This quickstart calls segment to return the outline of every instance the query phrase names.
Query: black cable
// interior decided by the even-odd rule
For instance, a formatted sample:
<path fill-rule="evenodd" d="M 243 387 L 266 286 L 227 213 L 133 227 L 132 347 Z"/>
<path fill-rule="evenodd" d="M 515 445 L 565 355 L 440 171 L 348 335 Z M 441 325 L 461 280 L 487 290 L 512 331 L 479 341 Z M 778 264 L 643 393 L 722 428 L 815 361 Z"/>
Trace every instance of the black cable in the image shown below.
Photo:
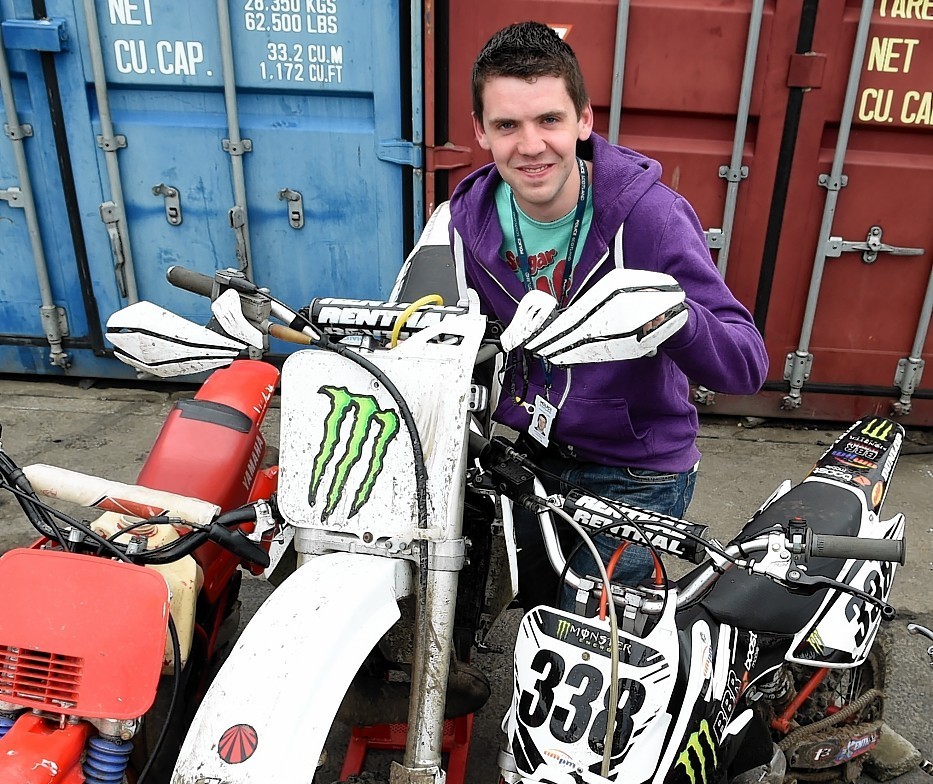
<path fill-rule="evenodd" d="M 168 630 L 172 641 L 173 663 L 173 671 L 174 675 L 172 695 L 163 726 L 146 763 L 137 780 L 136 784 L 143 784 L 168 733 L 171 723 L 180 691 L 181 681 L 181 649 L 177 630 L 170 613 L 168 621 Z"/>
<path fill-rule="evenodd" d="M 3 477 L 3 488 L 13 492 L 19 504 L 27 518 L 40 534 L 53 541 L 57 541 L 63 549 L 68 549 L 67 539 L 47 512 L 42 508 L 42 504 L 24 473 L 6 453 L 0 451 L 0 471 Z"/>
<path fill-rule="evenodd" d="M 31 504 L 40 508 L 45 512 L 65 522 L 83 533 L 86 538 L 90 539 L 122 561 L 133 563 L 132 559 L 114 543 L 96 533 L 91 527 L 71 516 L 52 507 L 18 488 L 7 485 L 5 489 L 9 490 L 18 499 L 22 498 Z M 64 545 L 60 540 L 59 542 L 65 550 L 72 551 L 70 547 L 73 543 L 64 538 Z M 41 533 L 46 534 L 39 529 Z"/>

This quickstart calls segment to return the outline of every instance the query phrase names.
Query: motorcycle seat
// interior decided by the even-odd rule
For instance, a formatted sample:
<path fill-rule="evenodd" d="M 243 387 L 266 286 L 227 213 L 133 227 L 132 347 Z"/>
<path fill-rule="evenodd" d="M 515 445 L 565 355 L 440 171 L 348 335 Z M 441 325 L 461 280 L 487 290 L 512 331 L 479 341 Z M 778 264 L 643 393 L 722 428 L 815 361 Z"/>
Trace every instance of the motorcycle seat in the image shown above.
<path fill-rule="evenodd" d="M 716 620 L 755 631 L 789 636 L 798 632 L 803 624 L 815 614 L 829 589 L 821 589 L 810 595 L 794 593 L 764 577 L 732 568 L 716 582 L 701 604 Z M 741 542 L 753 538 L 762 531 L 775 525 L 785 525 L 790 518 L 799 517 L 805 519 L 814 533 L 851 536 L 858 535 L 862 512 L 860 500 L 856 494 L 843 487 L 820 481 L 811 481 L 798 484 L 746 524 L 734 542 Z M 814 557 L 807 562 L 808 573 L 836 578 L 843 564 L 840 559 Z"/>

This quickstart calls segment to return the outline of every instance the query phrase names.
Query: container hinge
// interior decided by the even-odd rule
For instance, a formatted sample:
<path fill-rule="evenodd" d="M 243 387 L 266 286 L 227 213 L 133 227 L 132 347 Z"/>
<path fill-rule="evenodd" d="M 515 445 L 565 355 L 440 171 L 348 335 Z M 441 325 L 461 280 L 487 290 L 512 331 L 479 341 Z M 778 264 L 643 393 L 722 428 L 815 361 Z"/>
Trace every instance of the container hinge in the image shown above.
<path fill-rule="evenodd" d="M 125 253 L 123 241 L 120 230 L 120 219 L 118 207 L 112 200 L 100 204 L 100 213 L 102 221 L 105 225 L 109 237 L 114 258 L 114 265 L 115 275 L 120 294 L 124 299 L 127 295 L 127 289 L 125 265 Z"/>
<path fill-rule="evenodd" d="M 898 401 L 892 404 L 893 413 L 897 415 L 906 415 L 910 413 L 912 406 L 911 401 L 912 394 L 920 383 L 925 363 L 923 359 L 912 357 L 899 359 L 894 381 L 894 385 L 900 388 L 902 394 Z"/>
<path fill-rule="evenodd" d="M 848 182 L 848 178 L 845 174 L 838 177 L 833 177 L 829 174 L 823 174 L 819 176 L 818 181 L 819 185 L 824 187 L 831 191 L 838 191 L 847 186 Z"/>
<path fill-rule="evenodd" d="M 51 349 L 50 356 L 50 361 L 52 365 L 66 369 L 71 368 L 71 356 L 63 350 L 62 343 L 63 338 L 69 336 L 69 331 L 66 311 L 62 307 L 50 305 L 40 307 L 39 310 L 44 332 Z"/>
<path fill-rule="evenodd" d="M 230 209 L 228 215 L 231 228 L 235 231 L 236 255 L 239 270 L 246 272 L 249 266 L 248 246 L 246 234 L 246 212 L 242 206 L 236 205 Z"/>
<path fill-rule="evenodd" d="M 801 406 L 801 396 L 800 392 L 805 382 L 809 379 L 812 367 L 813 355 L 809 353 L 805 353 L 798 350 L 787 355 L 784 372 L 784 380 L 788 381 L 790 386 L 789 394 L 783 398 L 782 409 L 795 409 Z"/>
<path fill-rule="evenodd" d="M 725 237 L 721 228 L 711 228 L 704 231 L 706 238 L 708 248 L 713 249 L 720 249 L 724 247 L 725 241 Z"/>
<path fill-rule="evenodd" d="M 1 23 L 2 39 L 7 49 L 15 49 L 40 52 L 59 52 L 65 50 L 68 38 L 66 20 L 59 17 L 54 18 L 6 20 Z"/>
<path fill-rule="evenodd" d="M 17 126 L 12 126 L 7 123 L 3 125 L 4 134 L 12 141 L 17 141 L 33 136 L 33 129 L 31 124 L 21 124 Z"/>
<path fill-rule="evenodd" d="M 869 231 L 865 242 L 854 242 L 846 241 L 839 237 L 833 236 L 827 241 L 825 255 L 834 258 L 838 257 L 844 252 L 863 251 L 862 256 L 864 262 L 870 264 L 875 262 L 879 253 L 886 253 L 898 256 L 917 256 L 925 254 L 925 248 L 900 247 L 888 245 L 882 242 L 883 231 L 881 226 L 872 226 Z"/>
<path fill-rule="evenodd" d="M 106 138 L 99 134 L 96 138 L 97 144 L 104 152 L 113 152 L 127 147 L 126 137 L 122 135 L 116 135 Z"/>
<path fill-rule="evenodd" d="M 241 156 L 248 152 L 251 152 L 253 148 L 251 139 L 241 139 L 238 143 L 234 143 L 229 139 L 223 139 L 222 144 L 223 150 L 229 153 L 230 155 Z"/>
<path fill-rule="evenodd" d="M 385 140 L 379 142 L 377 148 L 377 156 L 380 160 L 401 165 L 406 165 L 415 168 L 423 168 L 423 151 L 421 146 L 405 140 Z"/>
<path fill-rule="evenodd" d="M 458 168 L 471 167 L 473 163 L 473 150 L 469 147 L 455 145 L 449 142 L 440 146 L 425 148 L 426 162 L 426 171 L 454 170 Z"/>
<path fill-rule="evenodd" d="M 748 177 L 749 171 L 748 166 L 741 166 L 737 169 L 731 167 L 727 165 L 721 165 L 718 171 L 718 176 L 730 182 L 739 182 Z"/>
<path fill-rule="evenodd" d="M 22 197 L 22 192 L 20 188 L 14 186 L 7 189 L 0 190 L 0 200 L 4 200 L 7 201 L 10 207 L 24 209 L 25 207 L 25 203 Z"/>
<path fill-rule="evenodd" d="M 163 196 L 166 219 L 169 224 L 173 226 L 179 226 L 183 221 L 179 192 L 175 187 L 167 185 L 163 183 L 159 183 L 151 189 L 154 196 Z"/>
<path fill-rule="evenodd" d="M 286 202 L 288 220 L 291 227 L 295 229 L 301 229 L 304 225 L 303 199 L 301 193 L 289 188 L 284 188 L 278 191 L 278 199 Z"/>

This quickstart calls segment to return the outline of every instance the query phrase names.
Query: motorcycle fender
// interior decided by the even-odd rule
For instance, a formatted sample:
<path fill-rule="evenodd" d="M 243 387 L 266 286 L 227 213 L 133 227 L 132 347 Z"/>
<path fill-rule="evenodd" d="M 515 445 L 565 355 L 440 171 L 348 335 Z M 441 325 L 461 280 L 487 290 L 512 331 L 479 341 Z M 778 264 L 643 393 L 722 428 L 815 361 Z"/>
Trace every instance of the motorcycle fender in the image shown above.
<path fill-rule="evenodd" d="M 367 654 L 400 617 L 397 600 L 411 591 L 412 568 L 406 561 L 362 554 L 334 553 L 313 558 L 285 580 L 255 614 L 215 679 L 197 713 L 183 745 L 171 780 L 172 784 L 196 784 L 200 782 L 306 784 L 318 760 L 337 711 L 347 689 Z"/>

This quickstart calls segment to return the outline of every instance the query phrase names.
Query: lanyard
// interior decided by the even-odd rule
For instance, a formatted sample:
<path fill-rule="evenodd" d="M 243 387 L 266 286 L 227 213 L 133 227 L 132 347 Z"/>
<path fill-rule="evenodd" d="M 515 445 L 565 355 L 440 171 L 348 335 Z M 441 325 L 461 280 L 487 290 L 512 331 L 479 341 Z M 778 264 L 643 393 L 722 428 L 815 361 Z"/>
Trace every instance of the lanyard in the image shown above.
<path fill-rule="evenodd" d="M 560 307 L 564 305 L 570 287 L 576 248 L 583 222 L 585 212 L 588 187 L 588 173 L 585 163 L 582 159 L 577 158 L 580 176 L 580 190 L 566 255 L 565 267 L 560 294 L 558 299 Z M 534 281 L 532 277 L 529 259 L 520 227 L 518 212 L 515 202 L 514 193 L 510 190 L 509 194 L 513 226 L 515 237 L 518 264 L 524 286 L 527 293 L 535 288 Z"/>
<path fill-rule="evenodd" d="M 580 178 L 580 189 L 566 255 L 565 266 L 560 295 L 558 299 L 559 307 L 564 305 L 569 291 L 577 244 L 582 226 L 585 212 L 588 188 L 588 171 L 585 163 L 579 156 L 577 160 Z M 531 273 L 530 263 L 520 227 L 518 212 L 515 202 L 514 193 L 510 190 L 509 194 L 512 218 L 517 254 L 517 261 L 526 293 L 536 288 Z M 546 392 L 551 388 L 552 368 L 549 362 L 542 360 L 544 371 Z M 527 384 L 527 365 L 522 361 L 524 379 Z"/>

